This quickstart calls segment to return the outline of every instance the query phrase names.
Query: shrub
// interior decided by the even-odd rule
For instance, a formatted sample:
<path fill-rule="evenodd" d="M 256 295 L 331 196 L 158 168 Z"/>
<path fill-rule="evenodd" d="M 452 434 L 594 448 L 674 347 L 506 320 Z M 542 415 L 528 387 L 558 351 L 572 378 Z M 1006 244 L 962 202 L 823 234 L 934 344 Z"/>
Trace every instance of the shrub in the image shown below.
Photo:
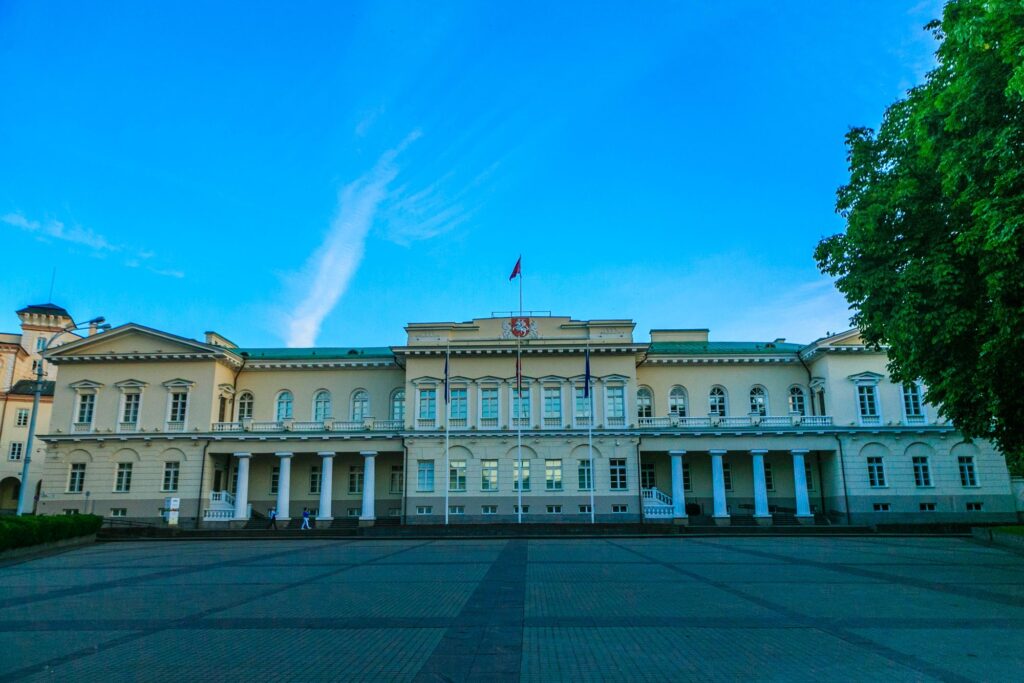
<path fill-rule="evenodd" d="M 35 516 L 28 515 L 20 517 L 12 516 L 0 516 L 0 552 L 7 550 L 63 540 L 96 533 L 100 528 L 103 521 L 102 517 L 94 515 Z"/>

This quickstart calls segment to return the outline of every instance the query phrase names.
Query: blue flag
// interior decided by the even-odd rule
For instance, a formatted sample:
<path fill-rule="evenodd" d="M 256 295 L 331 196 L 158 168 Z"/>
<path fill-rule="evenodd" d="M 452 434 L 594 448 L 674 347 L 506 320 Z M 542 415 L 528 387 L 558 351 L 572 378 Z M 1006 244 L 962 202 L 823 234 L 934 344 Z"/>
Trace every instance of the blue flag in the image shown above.
<path fill-rule="evenodd" d="M 590 353 L 588 348 L 585 354 L 585 368 L 584 391 L 584 397 L 589 399 L 590 395 L 591 372 L 590 371 Z"/>

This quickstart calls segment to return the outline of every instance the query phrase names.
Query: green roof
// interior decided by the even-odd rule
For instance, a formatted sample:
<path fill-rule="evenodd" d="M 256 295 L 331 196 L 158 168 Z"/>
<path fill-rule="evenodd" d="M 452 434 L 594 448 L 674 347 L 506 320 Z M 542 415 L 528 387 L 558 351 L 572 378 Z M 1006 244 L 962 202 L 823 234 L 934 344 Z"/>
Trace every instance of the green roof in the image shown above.
<path fill-rule="evenodd" d="M 696 355 L 766 355 L 794 353 L 798 353 L 805 345 L 792 343 L 760 342 L 709 342 L 690 341 L 686 342 L 653 342 L 649 345 L 648 354 Z"/>
<path fill-rule="evenodd" d="M 304 360 L 327 359 L 335 360 L 340 359 L 393 359 L 394 355 L 388 347 L 314 347 L 310 348 L 241 348 L 231 349 L 232 352 L 254 360 Z"/>

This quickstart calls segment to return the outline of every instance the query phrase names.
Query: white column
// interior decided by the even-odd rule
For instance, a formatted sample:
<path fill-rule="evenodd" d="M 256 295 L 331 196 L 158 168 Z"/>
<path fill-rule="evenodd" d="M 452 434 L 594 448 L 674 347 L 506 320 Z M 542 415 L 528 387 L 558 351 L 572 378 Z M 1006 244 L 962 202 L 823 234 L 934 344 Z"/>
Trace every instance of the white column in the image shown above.
<path fill-rule="evenodd" d="M 754 517 L 762 519 L 771 519 L 768 509 L 767 492 L 765 475 L 764 456 L 768 451 L 764 449 L 758 449 L 756 450 L 751 450 L 753 471 L 754 511 Z"/>
<path fill-rule="evenodd" d="M 276 512 L 279 520 L 289 520 L 290 484 L 290 471 L 292 452 L 276 452 L 275 454 L 279 459 L 279 473 Z"/>
<path fill-rule="evenodd" d="M 713 517 L 717 520 L 729 520 L 729 515 L 727 510 L 723 464 L 723 455 L 727 452 L 724 450 L 710 450 L 712 468 L 714 505 Z"/>
<path fill-rule="evenodd" d="M 672 494 L 673 506 L 674 510 L 673 515 L 675 519 L 686 519 L 687 515 L 685 509 L 685 496 L 683 472 L 683 457 L 687 451 L 684 450 L 674 450 L 669 452 L 671 459 L 671 472 Z"/>
<path fill-rule="evenodd" d="M 328 521 L 332 519 L 332 503 L 333 461 L 335 456 L 335 452 L 319 452 L 318 454 L 321 458 L 321 473 L 320 494 L 319 511 L 316 519 L 319 521 Z"/>
<path fill-rule="evenodd" d="M 248 490 L 251 453 L 245 452 L 237 452 L 233 454 L 237 461 L 238 474 L 235 501 L 234 519 L 239 520 L 246 520 L 249 518 L 248 509 Z"/>
<path fill-rule="evenodd" d="M 807 488 L 804 456 L 808 451 L 804 449 L 791 451 L 793 462 L 794 488 L 796 501 L 796 517 L 801 521 L 809 521 L 814 519 L 810 511 Z"/>
<path fill-rule="evenodd" d="M 362 497 L 362 513 L 359 518 L 361 522 L 369 522 L 375 520 L 375 509 L 374 505 L 375 485 L 375 459 L 377 455 L 377 451 L 363 451 L 360 453 L 364 458 L 364 477 Z M 445 484 L 447 487 L 447 479 L 445 479 Z"/>

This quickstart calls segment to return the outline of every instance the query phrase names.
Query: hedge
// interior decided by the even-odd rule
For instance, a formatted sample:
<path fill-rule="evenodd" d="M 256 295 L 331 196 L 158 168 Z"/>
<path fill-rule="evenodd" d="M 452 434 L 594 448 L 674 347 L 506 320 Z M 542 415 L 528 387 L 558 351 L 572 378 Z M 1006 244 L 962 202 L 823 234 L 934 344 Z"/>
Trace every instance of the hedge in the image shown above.
<path fill-rule="evenodd" d="M 37 516 L 27 515 L 25 516 L 0 516 L 0 552 L 7 550 L 63 540 L 96 533 L 103 523 L 103 518 L 95 515 L 79 515 Z"/>

